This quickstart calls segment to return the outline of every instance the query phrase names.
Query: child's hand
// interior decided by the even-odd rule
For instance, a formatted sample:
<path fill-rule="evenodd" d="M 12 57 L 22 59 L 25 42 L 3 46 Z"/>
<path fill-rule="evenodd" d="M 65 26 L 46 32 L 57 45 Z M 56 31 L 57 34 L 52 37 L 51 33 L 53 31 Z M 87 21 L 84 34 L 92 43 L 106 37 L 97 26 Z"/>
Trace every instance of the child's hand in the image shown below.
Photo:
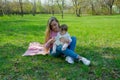
<path fill-rule="evenodd" d="M 62 51 L 66 50 L 66 47 L 62 47 Z"/>

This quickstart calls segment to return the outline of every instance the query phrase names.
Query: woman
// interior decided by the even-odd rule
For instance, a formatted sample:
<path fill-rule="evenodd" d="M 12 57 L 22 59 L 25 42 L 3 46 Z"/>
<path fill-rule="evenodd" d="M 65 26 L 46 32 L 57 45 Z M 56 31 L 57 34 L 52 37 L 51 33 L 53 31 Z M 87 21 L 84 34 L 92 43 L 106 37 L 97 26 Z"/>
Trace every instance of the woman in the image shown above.
<path fill-rule="evenodd" d="M 80 56 L 74 52 L 74 51 L 76 44 L 76 38 L 75 37 L 71 37 L 72 41 L 73 42 L 69 43 L 69 41 L 64 39 L 61 41 L 66 42 L 70 44 L 69 47 L 65 50 L 63 51 L 61 50 L 62 46 L 57 46 L 56 51 L 56 53 L 52 54 L 51 55 L 53 44 L 55 41 L 55 36 L 56 38 L 58 31 L 59 33 L 59 26 L 60 26 L 59 22 L 55 17 L 51 17 L 48 21 L 46 31 L 45 40 L 45 44 L 46 42 L 45 46 L 47 50 L 50 50 L 50 55 L 57 57 L 61 55 L 63 55 L 67 56 L 66 59 L 67 62 L 68 60 L 68 63 L 74 63 L 73 59 L 75 59 L 79 61 L 82 61 L 85 65 L 89 65 L 90 63 L 90 61 L 85 58 Z"/>

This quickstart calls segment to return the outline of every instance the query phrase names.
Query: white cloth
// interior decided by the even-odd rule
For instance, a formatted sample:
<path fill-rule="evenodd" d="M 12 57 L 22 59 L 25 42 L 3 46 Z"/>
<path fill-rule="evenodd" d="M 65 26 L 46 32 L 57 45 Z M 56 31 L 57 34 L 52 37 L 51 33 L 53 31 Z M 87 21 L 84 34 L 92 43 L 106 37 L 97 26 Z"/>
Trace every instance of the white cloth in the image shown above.
<path fill-rule="evenodd" d="M 53 49 L 52 53 L 56 53 L 56 48 L 58 45 L 62 45 L 62 50 L 65 50 L 68 46 L 69 44 L 68 43 L 64 43 L 60 41 L 60 38 L 64 38 L 69 40 L 70 43 L 72 40 L 69 34 L 68 33 L 67 31 L 64 35 L 62 35 L 58 32 L 57 36 L 55 38 L 56 41 L 55 42 L 53 45 Z"/>
<path fill-rule="evenodd" d="M 72 42 L 72 40 L 69 33 L 67 31 L 66 34 L 62 35 L 61 35 L 59 31 L 57 35 L 55 38 L 56 39 L 55 44 L 57 45 L 61 45 L 62 44 L 63 46 L 64 43 L 60 41 L 60 37 L 61 39 L 62 37 L 69 40 L 69 42 Z"/>

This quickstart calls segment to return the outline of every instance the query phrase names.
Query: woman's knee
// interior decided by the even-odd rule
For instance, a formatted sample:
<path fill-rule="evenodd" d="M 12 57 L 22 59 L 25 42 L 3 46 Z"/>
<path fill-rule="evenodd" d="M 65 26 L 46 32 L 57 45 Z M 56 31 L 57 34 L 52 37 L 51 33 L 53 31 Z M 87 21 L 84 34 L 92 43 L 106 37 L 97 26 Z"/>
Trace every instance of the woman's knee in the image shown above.
<path fill-rule="evenodd" d="M 76 38 L 77 37 L 73 36 L 71 37 L 72 41 L 69 46 L 68 48 L 72 50 L 73 52 L 75 50 L 76 44 Z"/>
<path fill-rule="evenodd" d="M 76 39 L 77 40 L 75 36 L 72 36 L 71 38 L 73 42 L 75 41 L 76 43 Z"/>

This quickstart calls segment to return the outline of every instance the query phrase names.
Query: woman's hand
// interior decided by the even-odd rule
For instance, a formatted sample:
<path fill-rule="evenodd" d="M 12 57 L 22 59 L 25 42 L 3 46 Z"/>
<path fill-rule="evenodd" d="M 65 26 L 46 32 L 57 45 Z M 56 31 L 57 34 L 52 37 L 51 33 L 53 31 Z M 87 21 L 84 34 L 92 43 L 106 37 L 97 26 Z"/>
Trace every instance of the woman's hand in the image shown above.
<path fill-rule="evenodd" d="M 49 38 L 49 44 L 53 44 L 55 42 L 55 38 L 51 38 L 50 40 Z"/>
<path fill-rule="evenodd" d="M 55 38 L 51 38 L 51 40 L 50 38 L 44 46 L 47 52 L 50 48 L 50 45 L 54 43 L 55 42 Z"/>

